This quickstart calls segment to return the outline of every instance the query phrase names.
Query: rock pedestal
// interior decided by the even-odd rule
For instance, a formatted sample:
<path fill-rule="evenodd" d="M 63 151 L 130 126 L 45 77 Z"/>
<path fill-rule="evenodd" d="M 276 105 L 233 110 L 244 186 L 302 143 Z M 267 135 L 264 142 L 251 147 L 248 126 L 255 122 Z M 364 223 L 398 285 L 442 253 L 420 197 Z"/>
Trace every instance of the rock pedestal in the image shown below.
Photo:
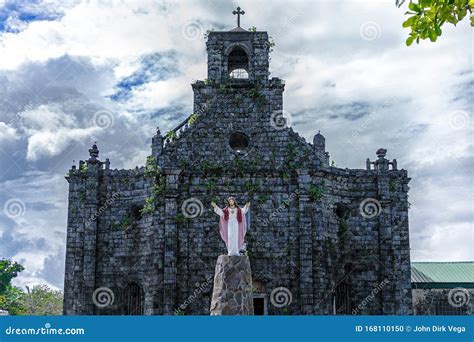
<path fill-rule="evenodd" d="M 215 270 L 214 285 L 210 311 L 210 315 L 253 315 L 252 281 L 250 263 L 248 256 L 233 256 L 221 255 L 218 258 Z"/>

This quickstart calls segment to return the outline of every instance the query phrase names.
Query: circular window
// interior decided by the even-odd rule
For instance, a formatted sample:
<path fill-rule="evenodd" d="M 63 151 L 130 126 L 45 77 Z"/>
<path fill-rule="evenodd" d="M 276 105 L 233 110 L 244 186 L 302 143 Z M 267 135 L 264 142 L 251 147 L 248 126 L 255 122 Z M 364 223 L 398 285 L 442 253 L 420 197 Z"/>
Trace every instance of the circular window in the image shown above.
<path fill-rule="evenodd" d="M 235 152 L 240 153 L 245 151 L 248 147 L 250 142 L 248 137 L 245 133 L 241 132 L 235 132 L 230 135 L 229 140 L 229 145 Z"/>

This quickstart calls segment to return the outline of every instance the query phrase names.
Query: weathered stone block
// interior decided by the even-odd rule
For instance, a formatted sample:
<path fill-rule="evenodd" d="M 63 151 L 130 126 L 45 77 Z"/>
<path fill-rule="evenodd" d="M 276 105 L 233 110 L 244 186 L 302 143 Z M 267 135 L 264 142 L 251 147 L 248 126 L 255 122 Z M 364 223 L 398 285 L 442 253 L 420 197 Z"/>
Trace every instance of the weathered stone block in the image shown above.
<path fill-rule="evenodd" d="M 214 285 L 210 311 L 210 315 L 253 315 L 252 280 L 250 262 L 248 256 L 233 256 L 221 255 L 218 258 L 215 270 Z"/>

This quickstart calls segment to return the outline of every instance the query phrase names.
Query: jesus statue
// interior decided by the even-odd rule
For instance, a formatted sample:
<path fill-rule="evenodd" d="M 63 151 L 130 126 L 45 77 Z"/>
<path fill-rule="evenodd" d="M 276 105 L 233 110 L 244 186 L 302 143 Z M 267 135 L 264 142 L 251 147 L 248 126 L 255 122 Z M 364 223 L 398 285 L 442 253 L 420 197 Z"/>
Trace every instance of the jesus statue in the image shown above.
<path fill-rule="evenodd" d="M 240 255 L 239 252 L 244 243 L 247 227 L 245 215 L 248 211 L 250 206 L 250 201 L 242 208 L 239 207 L 234 197 L 229 197 L 227 201 L 228 205 L 223 209 L 218 207 L 215 202 L 210 203 L 215 213 L 220 216 L 219 229 L 220 234 L 227 248 L 229 256 L 236 256 Z"/>

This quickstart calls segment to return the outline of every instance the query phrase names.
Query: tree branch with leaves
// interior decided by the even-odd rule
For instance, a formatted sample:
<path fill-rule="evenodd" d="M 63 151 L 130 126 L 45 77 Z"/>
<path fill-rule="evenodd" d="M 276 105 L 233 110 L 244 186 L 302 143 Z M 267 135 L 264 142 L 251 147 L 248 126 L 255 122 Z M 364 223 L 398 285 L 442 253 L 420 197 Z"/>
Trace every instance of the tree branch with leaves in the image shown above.
<path fill-rule="evenodd" d="M 418 44 L 420 40 L 429 39 L 434 42 L 442 35 L 442 31 L 441 27 L 446 24 L 451 24 L 455 26 L 461 21 L 466 18 L 468 13 L 470 14 L 470 23 L 474 28 L 474 16 L 471 14 L 474 7 L 474 0 L 418 0 L 409 2 L 408 7 L 409 11 L 404 14 L 410 17 L 401 25 L 405 28 L 410 28 L 411 31 L 405 45 L 410 46 L 415 40 Z M 405 0 L 396 0 L 396 6 L 401 7 L 405 2 Z"/>

